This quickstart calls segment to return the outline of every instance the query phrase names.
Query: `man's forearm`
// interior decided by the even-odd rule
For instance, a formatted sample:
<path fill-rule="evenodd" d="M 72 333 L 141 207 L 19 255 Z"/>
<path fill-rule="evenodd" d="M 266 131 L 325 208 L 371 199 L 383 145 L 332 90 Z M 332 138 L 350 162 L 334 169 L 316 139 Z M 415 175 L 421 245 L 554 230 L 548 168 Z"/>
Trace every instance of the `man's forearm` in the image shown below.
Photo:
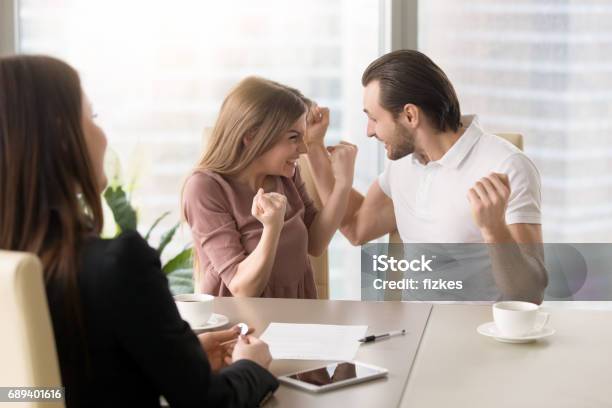
<path fill-rule="evenodd" d="M 482 232 L 488 247 L 491 260 L 492 272 L 496 285 L 505 298 L 512 300 L 522 300 L 537 303 L 541 303 L 547 282 L 547 274 L 544 263 L 542 243 L 517 243 L 507 227 L 491 232 Z"/>
<path fill-rule="evenodd" d="M 308 151 L 307 156 L 309 168 L 314 180 L 315 187 L 323 205 L 326 206 L 334 189 L 335 181 L 328 153 L 324 145 L 319 143 L 313 143 L 308 145 Z M 344 226 L 354 219 L 355 214 L 361 205 L 364 199 L 363 195 L 354 189 L 351 189 L 345 209 L 344 215 L 340 225 Z"/>
<path fill-rule="evenodd" d="M 336 231 L 339 227 L 346 209 L 351 188 L 350 185 L 343 186 L 336 184 L 326 203 L 316 217 L 309 230 L 309 253 L 315 256 L 319 256 L 328 245 Z"/>

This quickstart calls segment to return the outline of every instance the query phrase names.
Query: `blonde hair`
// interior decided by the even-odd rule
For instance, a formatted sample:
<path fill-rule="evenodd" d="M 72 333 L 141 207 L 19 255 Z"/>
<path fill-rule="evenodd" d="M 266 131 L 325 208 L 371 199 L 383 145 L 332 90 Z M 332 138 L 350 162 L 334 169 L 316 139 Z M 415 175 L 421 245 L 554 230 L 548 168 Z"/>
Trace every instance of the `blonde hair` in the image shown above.
<path fill-rule="evenodd" d="M 303 114 L 308 112 L 311 102 L 298 90 L 267 79 L 251 76 L 240 81 L 225 98 L 207 144 L 194 171 L 210 170 L 223 175 L 235 175 L 249 166 L 252 162 L 271 148 L 276 142 Z M 200 280 L 202 276 L 199 265 L 199 260 L 193 251 L 193 262 L 194 293 L 200 293 Z M 251 143 L 245 144 L 243 139 L 247 136 L 251 138 Z M 186 215 L 182 211 L 183 221 Z"/>
<path fill-rule="evenodd" d="M 247 77 L 237 84 L 225 98 L 208 143 L 197 165 L 195 170 L 209 170 L 226 175 L 235 175 L 250 165 L 253 161 L 271 148 L 279 138 L 283 134 L 308 110 L 311 102 L 296 89 L 259 77 Z M 245 144 L 243 139 L 249 135 L 251 143 Z"/>

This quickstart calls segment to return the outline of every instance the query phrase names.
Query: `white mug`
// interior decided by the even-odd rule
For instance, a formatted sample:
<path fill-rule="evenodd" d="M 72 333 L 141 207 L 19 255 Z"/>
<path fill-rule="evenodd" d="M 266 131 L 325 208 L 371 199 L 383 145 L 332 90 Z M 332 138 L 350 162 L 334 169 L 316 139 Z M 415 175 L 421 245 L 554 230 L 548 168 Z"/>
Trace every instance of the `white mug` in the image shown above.
<path fill-rule="evenodd" d="M 206 294 L 182 294 L 174 296 L 177 307 L 182 318 L 192 326 L 198 327 L 206 325 L 212 314 L 212 309 L 214 296 Z"/>
<path fill-rule="evenodd" d="M 532 332 L 536 332 L 540 330 L 547 324 L 549 317 L 548 313 L 539 311 L 539 306 L 533 303 L 518 301 L 506 301 L 493 304 L 493 316 L 496 325 L 502 335 L 510 337 L 519 337 L 524 336 Z"/>

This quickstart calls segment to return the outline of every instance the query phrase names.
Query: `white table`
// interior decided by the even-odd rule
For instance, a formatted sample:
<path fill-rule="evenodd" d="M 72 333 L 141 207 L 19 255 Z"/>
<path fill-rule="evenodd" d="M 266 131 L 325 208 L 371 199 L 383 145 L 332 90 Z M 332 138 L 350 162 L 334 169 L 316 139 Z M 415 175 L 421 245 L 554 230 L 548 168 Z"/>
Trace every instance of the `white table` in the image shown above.
<path fill-rule="evenodd" d="M 435 305 L 433 309 L 418 352 L 400 407 L 498 407 L 579 408 L 612 407 L 612 312 L 606 311 L 574 310 L 559 308 L 543 308 L 551 314 L 549 325 L 557 331 L 553 336 L 528 344 L 513 344 L 501 343 L 476 333 L 476 327 L 482 323 L 492 320 L 491 306 Z"/>
<path fill-rule="evenodd" d="M 214 311 L 228 315 L 232 324 L 243 320 L 256 328 L 255 335 L 260 335 L 270 321 L 305 323 L 352 324 L 369 324 L 368 333 L 375 333 L 405 326 L 416 336 L 401 336 L 361 347 L 356 359 L 390 369 L 388 379 L 374 381 L 318 395 L 311 394 L 283 385 L 266 406 L 275 407 L 467 407 L 471 408 L 486 407 L 588 408 L 612 407 L 612 311 L 575 310 L 546 307 L 551 316 L 549 324 L 557 331 L 552 337 L 529 344 L 506 344 L 480 335 L 475 331 L 479 325 L 492 319 L 491 306 L 427 304 L 404 302 L 365 302 L 314 300 L 217 298 L 215 302 Z M 319 365 L 324 362 L 286 360 L 273 362 L 271 369 L 274 374 L 279 375 Z M 411 368 L 413 353 L 417 356 Z M 423 326 L 422 339 L 418 334 Z"/>

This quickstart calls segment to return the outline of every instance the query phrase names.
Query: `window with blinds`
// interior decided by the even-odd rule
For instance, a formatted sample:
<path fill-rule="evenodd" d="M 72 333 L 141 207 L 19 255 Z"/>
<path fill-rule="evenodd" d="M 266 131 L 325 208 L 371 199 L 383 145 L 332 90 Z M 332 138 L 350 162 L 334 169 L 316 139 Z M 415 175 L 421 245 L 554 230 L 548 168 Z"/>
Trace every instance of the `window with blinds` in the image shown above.
<path fill-rule="evenodd" d="M 100 125 L 106 131 L 110 147 L 120 159 L 124 180 L 129 181 L 137 174 L 133 197 L 139 209 L 141 232 L 145 232 L 155 218 L 166 211 L 173 211 L 161 227 L 168 227 L 180 219 L 179 206 L 181 185 L 200 155 L 203 128 L 212 125 L 224 96 L 237 81 L 248 75 L 260 75 L 298 88 L 320 104 L 331 108 L 332 117 L 328 140 L 334 142 L 344 139 L 361 145 L 357 166 L 356 185 L 363 190 L 375 179 L 379 168 L 377 149 L 366 141 L 360 79 L 363 69 L 378 55 L 379 37 L 379 2 L 368 0 L 314 0 L 304 3 L 279 0 L 210 2 L 191 0 L 168 2 L 102 0 L 88 1 L 66 0 L 50 2 L 43 0 L 19 0 L 19 48 L 20 52 L 50 54 L 66 60 L 81 73 L 84 88 L 93 104 Z M 332 297 L 359 297 L 359 266 L 359 249 L 351 247 L 343 237 L 338 237 L 331 243 L 330 272 Z M 177 250 L 191 239 L 185 227 L 174 244 Z"/>
<path fill-rule="evenodd" d="M 512 2 L 501 0 L 476 1 L 428 0 L 419 2 L 419 47 L 445 70 L 456 87 L 464 113 L 479 113 L 486 129 L 493 132 L 509 131 L 523 133 L 525 140 L 525 150 L 539 168 L 543 185 L 543 231 L 547 242 L 591 242 L 612 240 L 612 148 L 610 144 L 612 129 L 612 4 L 605 0 L 574 1 L 570 0 L 524 0 Z"/>

